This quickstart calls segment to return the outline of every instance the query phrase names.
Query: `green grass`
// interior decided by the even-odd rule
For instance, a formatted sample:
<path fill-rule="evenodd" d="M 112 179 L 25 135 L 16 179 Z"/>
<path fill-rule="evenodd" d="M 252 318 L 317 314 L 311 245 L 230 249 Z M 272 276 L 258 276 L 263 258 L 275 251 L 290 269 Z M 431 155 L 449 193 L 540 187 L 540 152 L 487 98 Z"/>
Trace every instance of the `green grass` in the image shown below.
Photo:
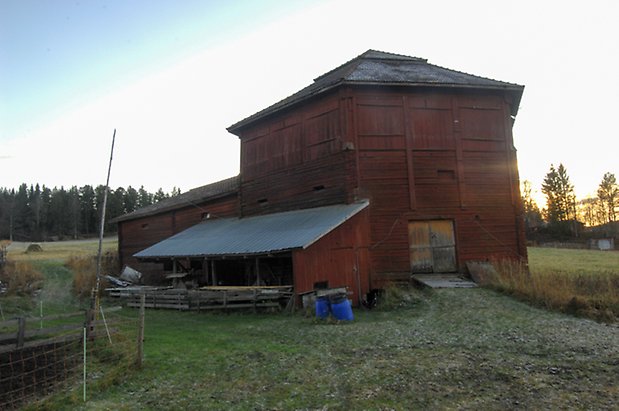
<path fill-rule="evenodd" d="M 593 274 L 610 273 L 619 276 L 619 252 L 615 251 L 607 251 L 585 250 L 562 249 L 535 247 L 528 248 L 529 265 L 532 272 L 559 272 L 575 274 Z"/>
<path fill-rule="evenodd" d="M 414 292 L 416 302 L 398 310 L 355 311 L 356 321 L 345 324 L 325 323 L 301 316 L 239 314 L 221 315 L 167 311 L 147 311 L 144 369 L 104 391 L 90 393 L 86 405 L 74 400 L 48 403 L 52 409 L 124 410 L 281 409 L 511 409 L 612 408 L 619 400 L 619 392 L 616 379 L 619 374 L 619 329 L 537 309 L 486 289 L 456 289 L 424 293 Z"/>
<path fill-rule="evenodd" d="M 619 327 L 595 322 L 541 309 L 488 289 L 457 289 L 426 292 L 412 290 L 394 295 L 405 303 L 390 301 L 389 308 L 367 311 L 356 309 L 353 323 L 320 322 L 302 315 L 256 314 L 213 314 L 151 310 L 146 311 L 145 359 L 143 370 L 136 370 L 125 360 L 112 369 L 107 363 L 97 383 L 88 390 L 88 402 L 82 403 L 80 384 L 30 407 L 34 409 L 86 410 L 321 409 L 337 410 L 352 409 L 612 409 L 619 403 Z M 61 310 L 65 303 L 74 308 L 76 302 L 63 292 L 72 273 L 57 262 L 41 262 L 40 266 L 48 278 L 46 300 L 58 300 L 58 306 L 50 305 L 50 310 Z M 543 266 L 564 268 L 569 274 L 562 277 L 577 277 L 576 261 L 585 260 L 580 255 L 570 260 L 570 250 L 530 249 L 531 269 L 541 271 Z M 589 269 L 587 276 L 606 271 L 606 261 L 601 263 Z M 137 310 L 124 309 L 121 315 L 132 318 L 137 316 Z M 614 258 L 611 254 L 603 253 L 590 258 Z"/>

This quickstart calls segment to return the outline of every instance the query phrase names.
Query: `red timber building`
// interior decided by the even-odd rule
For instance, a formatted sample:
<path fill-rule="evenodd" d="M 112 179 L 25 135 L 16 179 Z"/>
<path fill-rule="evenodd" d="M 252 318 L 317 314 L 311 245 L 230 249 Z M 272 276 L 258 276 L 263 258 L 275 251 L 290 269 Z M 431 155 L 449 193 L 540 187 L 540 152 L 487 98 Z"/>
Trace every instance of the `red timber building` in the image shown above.
<path fill-rule="evenodd" d="M 418 58 L 370 50 L 314 80 L 307 88 L 227 128 L 241 140 L 241 165 L 240 176 L 203 187 L 118 219 L 121 261 L 138 269 L 168 268 L 174 260 L 209 284 L 292 283 L 297 294 L 312 290 L 317 283 L 349 287 L 356 302 L 370 289 L 382 287 L 386 282 L 407 279 L 414 273 L 465 272 L 466 262 L 493 259 L 526 259 L 526 252 L 516 155 L 511 131 L 524 87 L 439 67 Z M 203 194 L 188 202 L 181 198 L 197 190 Z"/>

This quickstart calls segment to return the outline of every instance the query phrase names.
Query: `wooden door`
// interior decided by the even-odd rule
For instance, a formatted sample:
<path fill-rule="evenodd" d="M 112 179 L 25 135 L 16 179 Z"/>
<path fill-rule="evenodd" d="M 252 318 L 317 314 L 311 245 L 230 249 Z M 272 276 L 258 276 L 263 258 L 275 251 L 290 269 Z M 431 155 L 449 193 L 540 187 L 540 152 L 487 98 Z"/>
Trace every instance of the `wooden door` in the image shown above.
<path fill-rule="evenodd" d="M 409 222 L 409 238 L 411 271 L 414 273 L 434 273 L 455 272 L 457 269 L 455 247 L 455 238 L 453 225 L 453 221 L 449 220 L 429 220 L 425 221 L 415 221 Z"/>

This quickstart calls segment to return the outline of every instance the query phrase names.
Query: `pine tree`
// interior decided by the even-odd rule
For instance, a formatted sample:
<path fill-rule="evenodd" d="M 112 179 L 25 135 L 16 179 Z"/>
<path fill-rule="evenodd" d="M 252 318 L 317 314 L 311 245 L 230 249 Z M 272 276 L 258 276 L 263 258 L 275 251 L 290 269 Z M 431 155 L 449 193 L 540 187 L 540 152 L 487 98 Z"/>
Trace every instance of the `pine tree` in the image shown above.
<path fill-rule="evenodd" d="M 561 163 L 557 169 L 551 164 L 550 170 L 545 177 L 542 186 L 542 192 L 547 196 L 547 203 L 546 218 L 548 222 L 568 221 L 576 219 L 576 200 L 574 192 L 574 188 L 569 179 L 566 168 Z"/>
<path fill-rule="evenodd" d="M 159 188 L 157 192 L 154 194 L 153 198 L 153 202 L 156 203 L 164 199 L 169 198 L 169 195 L 163 192 L 162 188 Z"/>
<path fill-rule="evenodd" d="M 153 204 L 153 195 L 146 190 L 145 190 L 144 186 L 141 186 L 138 191 L 138 195 L 137 208 L 141 208 Z"/>
<path fill-rule="evenodd" d="M 605 213 L 608 219 L 608 222 L 612 222 L 617 220 L 617 209 L 619 206 L 619 187 L 615 175 L 609 172 L 605 173 L 597 191 L 598 197 L 605 209 Z"/>
<path fill-rule="evenodd" d="M 124 203 L 124 208 L 126 213 L 130 213 L 136 210 L 139 200 L 139 192 L 130 186 L 125 190 Z"/>

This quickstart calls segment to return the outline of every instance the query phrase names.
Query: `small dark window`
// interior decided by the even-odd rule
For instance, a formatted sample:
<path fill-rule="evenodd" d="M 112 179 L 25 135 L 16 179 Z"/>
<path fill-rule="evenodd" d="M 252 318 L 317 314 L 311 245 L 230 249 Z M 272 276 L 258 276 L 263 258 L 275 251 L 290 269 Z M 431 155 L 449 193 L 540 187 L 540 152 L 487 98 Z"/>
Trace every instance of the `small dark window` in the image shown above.
<path fill-rule="evenodd" d="M 314 186 L 313 189 L 315 191 L 320 191 L 325 189 L 325 186 L 323 185 L 316 185 L 318 186 Z"/>
<path fill-rule="evenodd" d="M 147 223 L 143 223 L 141 226 L 142 229 L 147 229 L 149 228 L 149 224 Z"/>
<path fill-rule="evenodd" d="M 268 203 L 268 199 L 266 198 L 262 198 L 258 200 L 257 203 L 262 205 L 266 205 Z"/>
<path fill-rule="evenodd" d="M 453 170 L 437 170 L 437 176 L 439 179 L 446 180 L 454 180 L 455 178 L 455 171 Z"/>
<path fill-rule="evenodd" d="M 205 220 L 210 218 L 211 217 L 210 213 L 205 211 L 206 212 L 203 212 L 201 216 L 202 220 Z"/>

